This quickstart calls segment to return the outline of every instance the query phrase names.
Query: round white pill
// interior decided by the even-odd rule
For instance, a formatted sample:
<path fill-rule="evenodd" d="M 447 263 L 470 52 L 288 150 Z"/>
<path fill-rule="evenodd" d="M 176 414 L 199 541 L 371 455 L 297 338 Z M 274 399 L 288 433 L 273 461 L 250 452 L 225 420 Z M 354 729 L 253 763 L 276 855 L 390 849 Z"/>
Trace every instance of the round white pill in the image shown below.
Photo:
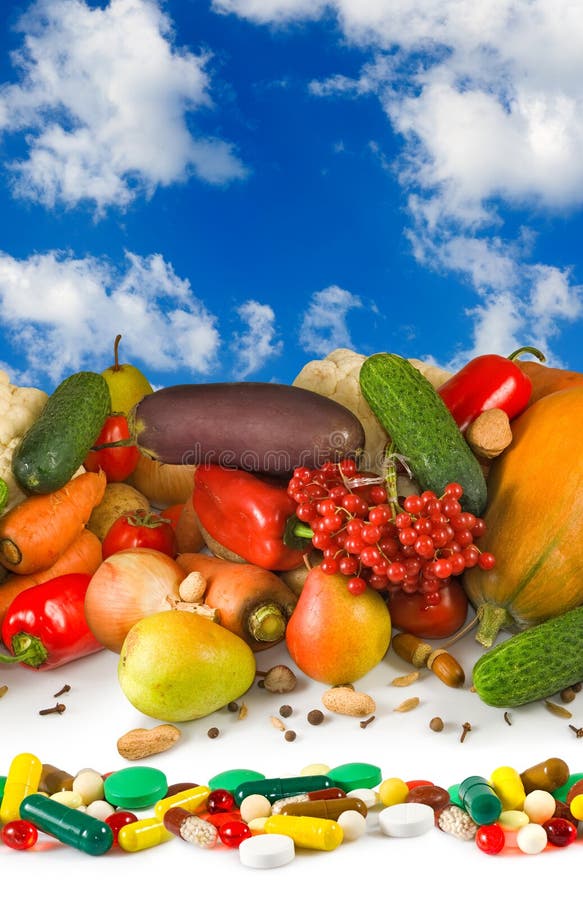
<path fill-rule="evenodd" d="M 357 788 L 347 792 L 347 797 L 361 799 L 369 809 L 377 805 L 379 802 L 378 794 L 375 790 L 367 788 Z"/>
<path fill-rule="evenodd" d="M 74 778 L 72 785 L 72 789 L 82 796 L 84 804 L 89 804 L 94 801 L 103 799 L 104 795 L 104 780 L 100 773 L 93 769 L 86 768 L 79 771 Z"/>
<path fill-rule="evenodd" d="M 543 826 L 537 823 L 529 823 L 518 830 L 516 836 L 516 843 L 518 847 L 523 853 L 533 855 L 542 852 L 546 847 L 548 840 L 547 834 Z"/>
<path fill-rule="evenodd" d="M 385 808 L 379 813 L 378 820 L 381 831 L 388 836 L 397 837 L 413 837 L 421 835 L 435 826 L 434 810 L 426 804 L 412 802 L 396 804 Z"/>
<path fill-rule="evenodd" d="M 115 812 L 115 807 L 106 801 L 104 800 L 95 800 L 86 806 L 86 810 L 87 814 L 99 820 L 103 821 Z"/>
<path fill-rule="evenodd" d="M 344 841 L 352 841 L 357 839 L 365 833 L 366 827 L 366 819 L 362 814 L 355 810 L 346 810 L 340 814 L 337 820 L 343 831 Z"/>
<path fill-rule="evenodd" d="M 537 789 L 526 795 L 523 805 L 523 810 L 529 818 L 530 822 L 542 824 L 555 815 L 556 805 L 556 801 L 552 794 L 544 790 Z"/>
<path fill-rule="evenodd" d="M 242 799 L 239 810 L 242 820 L 247 823 L 251 820 L 269 816 L 271 813 L 271 803 L 265 796 L 258 794 L 251 794 Z"/>
<path fill-rule="evenodd" d="M 249 867 L 261 869 L 275 868 L 291 862 L 295 856 L 295 846 L 292 838 L 286 835 L 270 834 L 259 834 L 246 839 L 239 845 L 240 862 Z"/>

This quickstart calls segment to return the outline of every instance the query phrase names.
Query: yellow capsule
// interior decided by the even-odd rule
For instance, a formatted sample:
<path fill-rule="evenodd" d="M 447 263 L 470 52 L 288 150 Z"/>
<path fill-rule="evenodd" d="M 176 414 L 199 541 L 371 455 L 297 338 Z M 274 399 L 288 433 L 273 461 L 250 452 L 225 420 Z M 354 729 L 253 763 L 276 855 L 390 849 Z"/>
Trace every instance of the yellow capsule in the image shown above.
<path fill-rule="evenodd" d="M 268 817 L 265 822 L 264 829 L 266 834 L 282 834 L 291 837 L 296 847 L 328 851 L 333 850 L 341 844 L 343 839 L 343 829 L 335 820 L 312 817 L 277 814 Z"/>
<path fill-rule="evenodd" d="M 124 851 L 133 852 L 151 848 L 171 839 L 175 836 L 163 826 L 162 821 L 155 817 L 146 818 L 124 825 L 120 830 L 118 834 L 118 844 Z"/>
<path fill-rule="evenodd" d="M 155 803 L 154 810 L 154 814 L 157 819 L 162 821 L 166 812 L 173 807 L 180 807 L 194 814 L 201 809 L 210 793 L 210 788 L 206 786 L 199 786 L 162 798 Z"/>
<path fill-rule="evenodd" d="M 572 800 L 569 807 L 571 813 L 578 821 L 583 821 L 583 794 L 575 796 Z"/>
<path fill-rule="evenodd" d="M 37 792 L 42 773 L 42 762 L 33 753 L 21 753 L 14 757 L 10 765 L 4 788 L 4 792 L 0 808 L 0 821 L 2 825 L 20 818 L 20 803 L 29 795 Z"/>
<path fill-rule="evenodd" d="M 501 802 L 503 810 L 518 810 L 522 809 L 526 795 L 525 789 L 519 773 L 517 770 L 509 766 L 500 766 L 493 771 L 490 777 L 490 783 Z"/>

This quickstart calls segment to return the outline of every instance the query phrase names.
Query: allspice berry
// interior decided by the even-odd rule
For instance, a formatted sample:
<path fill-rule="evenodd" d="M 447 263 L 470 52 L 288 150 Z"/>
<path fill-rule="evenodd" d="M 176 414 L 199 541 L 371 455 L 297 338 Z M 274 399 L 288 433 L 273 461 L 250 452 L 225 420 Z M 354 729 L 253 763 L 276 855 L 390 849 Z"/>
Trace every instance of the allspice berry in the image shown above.
<path fill-rule="evenodd" d="M 207 732 L 207 736 L 212 739 L 213 739 L 219 736 L 219 729 L 216 727 L 211 727 Z"/>
<path fill-rule="evenodd" d="M 282 717 L 286 718 L 290 716 L 292 714 L 293 710 L 291 706 L 287 704 L 283 704 L 279 709 L 279 713 Z"/>
<path fill-rule="evenodd" d="M 309 724 L 313 725 L 317 725 L 321 724 L 324 720 L 324 715 L 322 711 L 318 709 L 312 709 L 307 715 L 307 720 Z"/>
<path fill-rule="evenodd" d="M 295 741 L 296 737 L 296 732 L 292 730 L 286 730 L 284 734 L 284 737 L 286 741 L 291 742 Z"/>

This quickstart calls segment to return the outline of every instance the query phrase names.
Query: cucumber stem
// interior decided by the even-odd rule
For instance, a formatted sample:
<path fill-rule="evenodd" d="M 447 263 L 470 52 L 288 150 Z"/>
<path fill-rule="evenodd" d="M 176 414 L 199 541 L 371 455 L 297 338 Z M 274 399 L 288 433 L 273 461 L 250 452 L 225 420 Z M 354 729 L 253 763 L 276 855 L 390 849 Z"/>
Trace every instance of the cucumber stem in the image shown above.
<path fill-rule="evenodd" d="M 478 609 L 478 615 L 480 622 L 475 636 L 477 641 L 483 646 L 487 648 L 491 647 L 498 634 L 500 628 L 510 621 L 509 615 L 505 608 L 490 603 L 486 603 Z"/>

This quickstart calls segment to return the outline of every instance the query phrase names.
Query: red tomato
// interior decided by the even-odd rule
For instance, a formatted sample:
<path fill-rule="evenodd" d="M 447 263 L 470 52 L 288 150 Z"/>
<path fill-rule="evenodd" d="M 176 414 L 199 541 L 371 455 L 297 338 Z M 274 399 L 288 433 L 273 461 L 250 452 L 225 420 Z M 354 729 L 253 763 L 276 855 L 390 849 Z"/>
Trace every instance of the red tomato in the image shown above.
<path fill-rule="evenodd" d="M 85 469 L 92 472 L 96 472 L 102 469 L 105 473 L 108 482 L 121 482 L 135 470 L 140 457 L 140 451 L 135 444 L 118 447 L 105 447 L 100 450 L 90 450 L 84 462 Z M 95 447 L 124 440 L 129 440 L 130 434 L 126 416 L 120 413 L 116 413 L 107 417 L 102 429 L 95 442 Z"/>
<path fill-rule="evenodd" d="M 157 550 L 173 558 L 177 555 L 178 551 L 175 533 L 170 521 L 160 515 L 141 509 L 123 515 L 116 519 L 110 527 L 102 542 L 102 555 L 104 559 L 121 550 L 136 548 L 140 547 Z"/>
<path fill-rule="evenodd" d="M 440 590 L 441 601 L 434 605 L 426 604 L 424 595 L 420 592 L 408 594 L 399 589 L 389 594 L 388 603 L 392 626 L 397 629 L 425 639 L 443 638 L 451 636 L 465 624 L 468 608 L 468 598 L 459 581 L 453 579 Z"/>

